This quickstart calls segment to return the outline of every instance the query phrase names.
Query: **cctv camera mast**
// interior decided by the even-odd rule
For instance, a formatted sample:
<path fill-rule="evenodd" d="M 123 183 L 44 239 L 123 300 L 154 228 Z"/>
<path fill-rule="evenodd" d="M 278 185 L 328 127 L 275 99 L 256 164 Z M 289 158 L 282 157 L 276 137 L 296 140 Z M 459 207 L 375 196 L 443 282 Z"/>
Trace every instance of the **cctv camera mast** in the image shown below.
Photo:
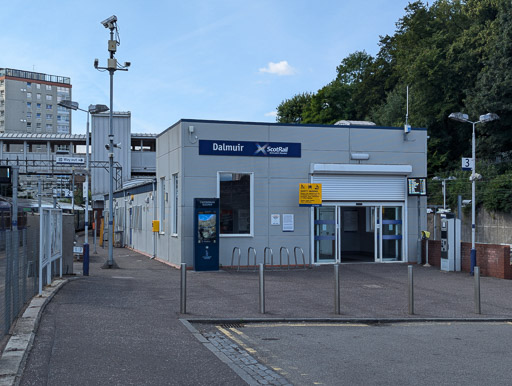
<path fill-rule="evenodd" d="M 108 150 L 109 166 L 109 193 L 108 226 L 109 234 L 108 239 L 109 243 L 108 256 L 108 260 L 104 266 L 104 268 L 112 268 L 116 267 L 113 258 L 113 178 L 114 180 L 113 171 L 114 147 L 118 146 L 114 144 L 113 125 L 113 77 L 116 70 L 127 71 L 131 63 L 126 61 L 123 65 L 119 65 L 114 55 L 120 43 L 117 25 L 117 17 L 114 15 L 101 22 L 101 23 L 105 28 L 110 29 L 110 38 L 108 42 L 109 60 L 108 58 L 107 67 L 98 67 L 99 62 L 98 58 L 94 60 L 94 67 L 99 70 L 108 70 L 110 77 L 110 99 L 109 122 L 109 142 L 107 150 Z"/>

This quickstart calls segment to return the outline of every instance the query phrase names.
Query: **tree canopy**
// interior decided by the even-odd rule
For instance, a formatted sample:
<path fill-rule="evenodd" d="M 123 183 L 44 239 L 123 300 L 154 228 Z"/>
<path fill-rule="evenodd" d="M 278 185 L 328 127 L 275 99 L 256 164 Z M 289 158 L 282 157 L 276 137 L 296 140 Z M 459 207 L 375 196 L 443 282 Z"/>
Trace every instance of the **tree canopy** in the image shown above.
<path fill-rule="evenodd" d="M 450 113 L 460 111 L 468 114 L 471 121 L 477 121 L 480 115 L 490 112 L 500 115 L 500 121 L 477 124 L 477 159 L 485 159 L 487 163 L 497 159 L 510 159 L 512 152 L 512 3 L 507 0 L 438 0 L 431 3 L 412 1 L 405 9 L 405 15 L 397 21 L 394 35 L 380 37 L 378 54 L 374 57 L 363 51 L 357 51 L 342 59 L 336 70 L 336 78 L 315 93 L 302 93 L 282 102 L 277 108 L 277 121 L 285 123 L 305 123 L 332 124 L 339 120 L 369 120 L 384 126 L 401 126 L 405 124 L 406 104 L 406 90 L 409 85 L 409 125 L 428 128 L 428 162 L 429 176 L 451 174 L 460 168 L 460 159 L 471 155 L 471 125 L 447 119 Z M 492 194 L 487 193 L 482 203 L 492 210 L 511 210 L 512 198 L 498 195 L 508 184 L 502 178 L 485 185 L 501 188 L 496 190 L 497 199 L 492 203 Z M 512 174 L 512 167 L 510 161 L 497 168 L 507 175 Z M 499 174 L 491 173 L 487 177 L 491 179 Z M 503 205 L 495 203 L 504 200 Z"/>

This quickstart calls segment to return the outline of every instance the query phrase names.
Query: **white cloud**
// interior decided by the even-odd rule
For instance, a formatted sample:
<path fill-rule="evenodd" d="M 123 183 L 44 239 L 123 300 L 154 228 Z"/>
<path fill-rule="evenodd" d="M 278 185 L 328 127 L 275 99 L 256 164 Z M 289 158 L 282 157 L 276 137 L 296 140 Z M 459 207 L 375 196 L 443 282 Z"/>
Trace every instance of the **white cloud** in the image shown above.
<path fill-rule="evenodd" d="M 296 71 L 287 61 L 281 61 L 277 63 L 271 62 L 269 62 L 267 67 L 258 69 L 260 73 L 266 73 L 275 74 L 280 76 L 287 75 L 293 75 L 297 72 Z"/>
<path fill-rule="evenodd" d="M 266 113 L 263 115 L 266 117 L 277 117 L 277 111 L 274 111 Z"/>

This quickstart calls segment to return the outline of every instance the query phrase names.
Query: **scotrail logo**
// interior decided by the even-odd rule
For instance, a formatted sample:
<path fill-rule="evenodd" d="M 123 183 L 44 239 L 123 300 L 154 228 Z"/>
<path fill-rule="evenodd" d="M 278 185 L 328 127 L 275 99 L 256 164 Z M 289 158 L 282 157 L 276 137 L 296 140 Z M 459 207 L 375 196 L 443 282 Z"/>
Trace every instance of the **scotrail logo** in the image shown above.
<path fill-rule="evenodd" d="M 254 154 L 256 155 L 260 153 L 263 155 L 267 155 L 266 149 L 268 146 L 268 144 L 266 144 L 262 146 L 260 144 L 256 143 L 257 150 L 256 151 Z"/>
<path fill-rule="evenodd" d="M 254 155 L 256 155 L 260 154 L 265 156 L 270 155 L 287 155 L 288 153 L 288 146 L 285 147 L 281 146 L 277 146 L 273 147 L 269 144 L 261 145 L 258 143 L 256 143 L 257 150 L 255 151 Z"/>

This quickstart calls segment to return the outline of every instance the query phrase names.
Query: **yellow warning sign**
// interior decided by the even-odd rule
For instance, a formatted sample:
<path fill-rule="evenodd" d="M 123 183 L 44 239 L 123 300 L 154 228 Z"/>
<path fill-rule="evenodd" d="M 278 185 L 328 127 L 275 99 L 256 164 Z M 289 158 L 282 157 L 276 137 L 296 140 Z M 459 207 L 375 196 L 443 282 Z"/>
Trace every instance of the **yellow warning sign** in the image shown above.
<path fill-rule="evenodd" d="M 322 185 L 318 183 L 300 183 L 299 190 L 299 206 L 322 206 Z"/>

